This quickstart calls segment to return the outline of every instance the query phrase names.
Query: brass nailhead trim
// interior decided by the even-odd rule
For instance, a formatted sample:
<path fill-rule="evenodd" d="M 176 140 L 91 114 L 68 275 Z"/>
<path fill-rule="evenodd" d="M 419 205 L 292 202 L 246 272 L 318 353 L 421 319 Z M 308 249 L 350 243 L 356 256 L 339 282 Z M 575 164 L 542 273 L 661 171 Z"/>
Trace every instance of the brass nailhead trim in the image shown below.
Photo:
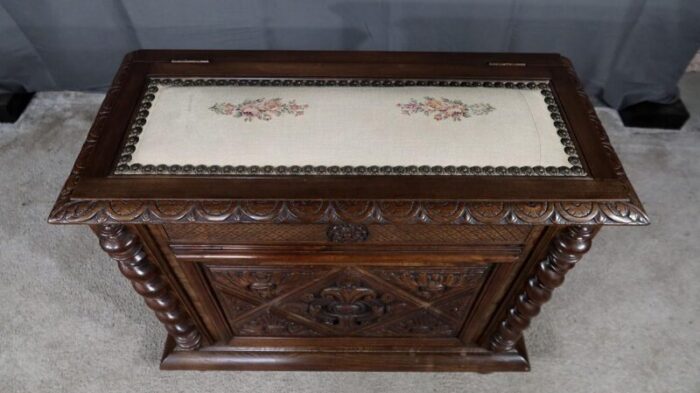
<path fill-rule="evenodd" d="M 549 83 L 541 81 L 457 80 L 323 79 L 193 79 L 152 78 L 148 81 L 144 94 L 139 103 L 139 110 L 131 124 L 130 129 L 113 173 L 119 175 L 147 174 L 152 175 L 452 175 L 475 176 L 586 176 L 570 133 L 561 115 Z M 151 103 L 155 98 L 159 85 L 183 87 L 192 86 L 333 86 L 349 87 L 362 86 L 385 87 L 419 86 L 478 87 L 539 90 L 543 96 L 565 152 L 569 156 L 568 160 L 571 166 L 550 167 L 534 166 L 511 167 L 475 166 L 356 166 L 232 166 L 211 166 L 186 164 L 180 165 L 144 165 L 137 163 L 130 163 L 149 113 Z"/>

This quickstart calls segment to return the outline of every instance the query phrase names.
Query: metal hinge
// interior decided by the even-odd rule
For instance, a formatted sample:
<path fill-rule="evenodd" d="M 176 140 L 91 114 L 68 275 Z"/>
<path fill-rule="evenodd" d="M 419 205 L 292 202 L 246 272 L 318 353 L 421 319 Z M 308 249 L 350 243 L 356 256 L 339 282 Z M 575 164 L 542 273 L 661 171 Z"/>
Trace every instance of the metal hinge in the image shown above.
<path fill-rule="evenodd" d="M 171 59 L 170 62 L 178 64 L 183 63 L 187 63 L 204 64 L 208 64 L 210 60 L 206 59 Z"/>
<path fill-rule="evenodd" d="M 488 64 L 489 66 L 508 67 L 525 67 L 527 63 L 515 62 L 489 62 Z"/>

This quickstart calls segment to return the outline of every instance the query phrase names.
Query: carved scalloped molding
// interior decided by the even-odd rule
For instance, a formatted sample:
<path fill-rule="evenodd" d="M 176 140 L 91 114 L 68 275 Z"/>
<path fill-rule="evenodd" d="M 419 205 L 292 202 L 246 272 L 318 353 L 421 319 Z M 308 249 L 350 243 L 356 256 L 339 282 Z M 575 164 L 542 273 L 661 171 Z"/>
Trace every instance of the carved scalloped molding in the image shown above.
<path fill-rule="evenodd" d="M 333 223 L 344 222 L 370 224 L 537 224 L 604 224 L 645 225 L 649 223 L 646 213 L 634 204 L 623 202 L 611 202 L 607 203 L 589 202 L 468 203 L 460 202 L 398 202 L 376 201 L 342 201 L 320 202 L 279 201 L 273 202 L 238 201 L 213 202 L 203 201 L 162 202 L 144 201 L 79 201 L 65 203 L 57 206 L 50 215 L 49 222 L 66 224 L 75 223 L 168 223 L 191 222 L 266 223 Z"/>

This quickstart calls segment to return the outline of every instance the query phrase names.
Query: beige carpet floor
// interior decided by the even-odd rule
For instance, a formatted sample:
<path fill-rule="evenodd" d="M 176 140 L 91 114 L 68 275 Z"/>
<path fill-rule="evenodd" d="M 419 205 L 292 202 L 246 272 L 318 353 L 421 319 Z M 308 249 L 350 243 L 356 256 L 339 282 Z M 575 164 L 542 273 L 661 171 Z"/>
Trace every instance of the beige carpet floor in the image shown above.
<path fill-rule="evenodd" d="M 643 228 L 605 228 L 595 241 L 593 250 L 571 274 L 526 334 L 533 371 L 529 373 L 483 375 L 459 373 L 161 372 L 157 368 L 165 331 L 103 253 L 87 227 L 49 226 L 46 217 L 86 134 L 103 96 L 99 94 L 56 92 L 39 94 L 18 123 L 0 127 L 0 392 L 166 392 L 486 392 L 700 392 L 700 74 L 689 74 L 682 83 L 684 98 L 695 116 L 682 132 L 624 129 L 615 112 L 602 108 L 599 113 L 654 224 Z"/>

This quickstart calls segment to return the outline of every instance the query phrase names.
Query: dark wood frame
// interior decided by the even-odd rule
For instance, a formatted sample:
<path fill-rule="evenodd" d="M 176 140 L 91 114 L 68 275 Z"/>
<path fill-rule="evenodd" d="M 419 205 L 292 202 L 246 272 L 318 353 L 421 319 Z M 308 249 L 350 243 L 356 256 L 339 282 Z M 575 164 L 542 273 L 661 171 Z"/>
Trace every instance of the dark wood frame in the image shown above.
<path fill-rule="evenodd" d="M 162 364 L 163 369 L 387 370 L 510 371 L 530 369 L 521 333 L 587 249 L 601 225 L 645 225 L 650 222 L 568 60 L 555 54 L 484 54 L 331 52 L 138 51 L 127 55 L 101 108 L 73 169 L 48 219 L 53 224 L 91 224 L 101 244 L 170 332 Z M 463 176 L 155 176 L 112 174 L 130 122 L 136 117 L 138 103 L 148 77 L 202 77 L 387 78 L 533 80 L 549 81 L 587 174 L 579 177 Z M 217 319 L 206 279 L 197 272 L 198 258 L 209 261 L 219 258 L 263 258 L 269 254 L 282 255 L 289 266 L 297 266 L 315 258 L 328 265 L 353 264 L 371 258 L 403 266 L 446 266 L 472 260 L 497 266 L 484 284 L 480 300 L 467 318 L 470 325 L 456 346 L 447 342 L 418 345 L 415 340 L 399 339 L 368 344 L 341 338 L 319 339 L 313 347 L 305 340 L 240 338 L 224 343 Z M 391 231 L 401 225 L 431 225 L 438 231 L 446 225 L 523 225 L 532 229 L 525 244 L 498 245 L 487 242 L 480 246 L 384 243 L 379 250 L 366 242 L 368 225 L 388 225 Z M 210 225 L 267 224 L 298 226 L 328 224 L 328 240 L 277 245 L 262 243 L 178 244 L 167 237 L 167 225 L 206 224 Z"/>
<path fill-rule="evenodd" d="M 289 215 L 290 205 L 294 201 L 325 201 L 328 205 L 329 215 L 341 214 L 335 202 L 361 199 L 373 203 L 373 215 L 389 222 L 395 219 L 381 207 L 393 201 L 413 201 L 422 205 L 417 211 L 431 210 L 426 201 L 459 203 L 470 217 L 462 221 L 546 224 L 550 223 L 567 224 L 647 224 L 648 220 L 597 117 L 568 60 L 558 55 L 448 54 L 285 52 L 139 51 L 127 56 L 100 110 L 75 167 L 50 216 L 52 223 L 141 222 L 190 220 L 193 214 L 201 221 L 271 221 L 290 220 L 307 221 L 308 217 Z M 482 176 L 466 177 L 422 176 L 367 176 L 359 180 L 353 176 L 296 177 L 165 177 L 131 176 L 127 178 L 110 175 L 126 128 L 136 111 L 136 106 L 147 76 L 334 77 L 379 78 L 456 78 L 472 76 L 492 79 L 539 78 L 551 80 L 566 121 L 576 142 L 589 175 L 584 178 L 507 178 Z M 281 201 L 276 211 L 262 216 L 246 213 L 245 201 Z M 503 208 L 493 214 L 495 207 L 482 205 L 484 201 L 503 204 Z M 194 63 L 171 62 L 180 59 L 208 62 Z M 367 217 L 347 217 L 353 221 L 372 220 Z M 154 202 L 163 200 L 169 201 L 166 209 Z M 225 208 L 211 201 L 229 202 Z M 541 206 L 532 209 L 533 202 Z"/>

